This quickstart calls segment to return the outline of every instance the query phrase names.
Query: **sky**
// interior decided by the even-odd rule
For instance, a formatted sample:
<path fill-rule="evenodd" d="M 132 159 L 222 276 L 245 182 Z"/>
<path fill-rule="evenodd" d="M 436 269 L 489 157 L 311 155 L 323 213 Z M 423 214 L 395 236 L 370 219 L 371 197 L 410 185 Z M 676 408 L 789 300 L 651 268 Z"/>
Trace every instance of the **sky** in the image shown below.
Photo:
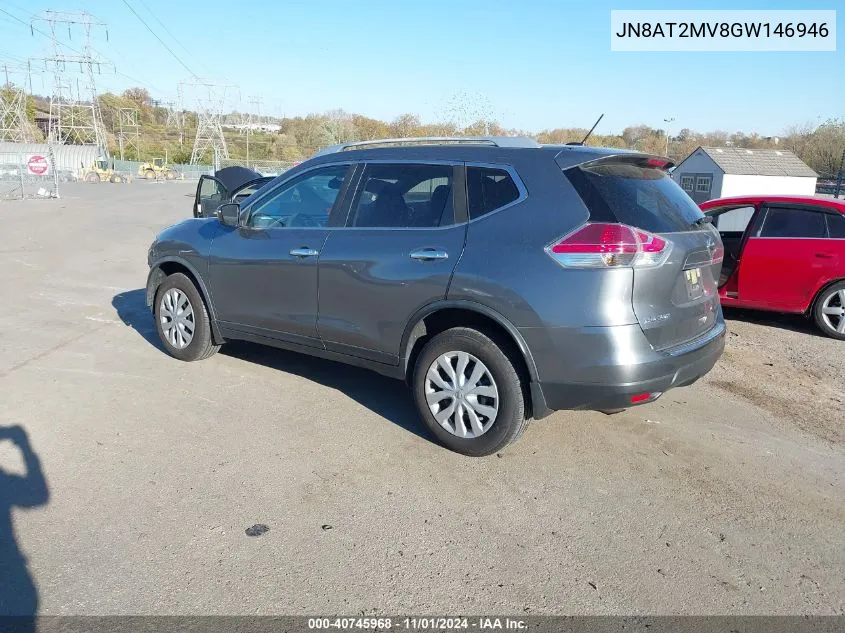
<path fill-rule="evenodd" d="M 837 52 L 724 53 L 610 52 L 610 9 L 843 9 L 841 2 L 798 0 L 678 2 L 586 0 L 239 0 L 0 0 L 0 23 L 0 66 L 46 55 L 52 43 L 48 37 L 29 31 L 30 18 L 44 10 L 87 11 L 108 25 L 108 42 L 104 29 L 93 29 L 92 44 L 98 54 L 111 60 L 117 71 L 103 69 L 97 77 L 98 91 L 117 91 L 137 84 L 162 101 L 177 99 L 177 84 L 196 75 L 239 86 L 229 91 L 232 107 L 245 110 L 252 97 L 261 96 L 261 113 L 294 116 L 340 108 L 387 121 L 410 112 L 429 122 L 460 113 L 493 117 L 506 127 L 534 132 L 557 127 L 590 127 L 600 113 L 606 113 L 598 133 L 620 133 L 625 126 L 643 123 L 665 129 L 664 118 L 674 118 L 672 129 L 743 131 L 777 136 L 792 124 L 819 123 L 831 117 L 845 117 L 845 51 L 840 40 Z M 51 77 L 40 73 L 31 79 L 34 93 L 49 94 Z M 76 26 L 71 32 L 71 46 L 81 48 L 83 31 Z M 143 23 L 141 19 L 174 51 L 172 56 Z M 47 31 L 47 25 L 36 22 L 36 28 Z M 66 41 L 66 30 L 56 36 Z"/>

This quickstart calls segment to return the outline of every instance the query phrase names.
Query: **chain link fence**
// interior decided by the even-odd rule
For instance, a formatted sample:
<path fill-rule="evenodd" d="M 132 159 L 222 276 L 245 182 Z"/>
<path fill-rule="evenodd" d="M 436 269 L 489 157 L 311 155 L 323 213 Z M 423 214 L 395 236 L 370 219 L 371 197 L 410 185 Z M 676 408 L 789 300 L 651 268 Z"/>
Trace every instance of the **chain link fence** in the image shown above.
<path fill-rule="evenodd" d="M 57 168 L 55 158 L 52 150 L 41 154 L 36 154 L 25 152 L 16 153 L 4 152 L 0 153 L 0 200 L 16 200 L 30 198 L 59 198 L 60 183 L 76 180 L 76 175 L 72 171 Z"/>
<path fill-rule="evenodd" d="M 135 161 L 114 159 L 114 168 L 117 173 L 136 179 L 161 180 L 197 180 L 202 175 L 213 174 L 213 165 L 197 165 L 169 163 L 158 166 L 152 161 Z"/>

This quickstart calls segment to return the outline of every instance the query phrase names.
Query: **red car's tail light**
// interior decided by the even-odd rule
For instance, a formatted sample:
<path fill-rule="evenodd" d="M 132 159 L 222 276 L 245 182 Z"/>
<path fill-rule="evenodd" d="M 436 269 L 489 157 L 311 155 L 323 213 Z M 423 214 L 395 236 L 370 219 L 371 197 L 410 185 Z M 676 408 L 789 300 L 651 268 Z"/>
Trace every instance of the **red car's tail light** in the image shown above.
<path fill-rule="evenodd" d="M 648 267 L 662 264 L 668 256 L 671 246 L 670 241 L 651 233 L 622 224 L 610 223 L 587 223 L 554 243 L 546 247 L 546 252 L 560 264 L 566 267 L 583 268 L 628 267 Z"/>

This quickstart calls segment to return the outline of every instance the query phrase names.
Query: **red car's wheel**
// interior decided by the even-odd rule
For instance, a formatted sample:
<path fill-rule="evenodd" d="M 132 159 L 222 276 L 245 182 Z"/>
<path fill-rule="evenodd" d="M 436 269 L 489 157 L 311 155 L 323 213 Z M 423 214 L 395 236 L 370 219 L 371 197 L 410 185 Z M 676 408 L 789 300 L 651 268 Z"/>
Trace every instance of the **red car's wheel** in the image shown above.
<path fill-rule="evenodd" d="M 838 282 L 821 291 L 815 303 L 814 310 L 815 322 L 825 335 L 845 341 L 845 282 Z"/>

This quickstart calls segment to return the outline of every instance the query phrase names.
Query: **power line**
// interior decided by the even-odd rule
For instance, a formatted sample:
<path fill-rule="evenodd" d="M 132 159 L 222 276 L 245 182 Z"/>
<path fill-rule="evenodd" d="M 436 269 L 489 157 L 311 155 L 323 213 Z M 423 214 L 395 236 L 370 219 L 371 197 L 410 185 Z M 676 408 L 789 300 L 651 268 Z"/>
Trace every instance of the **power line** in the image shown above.
<path fill-rule="evenodd" d="M 29 28 L 33 32 L 38 33 L 54 42 L 59 43 L 69 50 L 81 55 L 83 55 L 83 52 L 71 46 L 65 42 L 62 42 L 52 35 L 28 23 L 2 8 L 0 8 L 0 12 L 9 16 L 24 26 Z M 120 71 L 115 68 L 115 73 L 138 84 L 152 89 L 157 92 L 162 92 L 161 90 L 150 84 Z M 15 56 L 8 55 L 10 58 Z"/>
<path fill-rule="evenodd" d="M 196 78 L 197 76 L 182 60 L 155 32 L 147 23 L 132 7 L 127 0 L 123 0 L 123 2 L 126 6 L 147 29 L 182 66 L 189 72 L 191 76 Z"/>
<path fill-rule="evenodd" d="M 153 17 L 156 21 L 171 37 L 180 47 L 180 48 L 190 56 L 191 53 L 181 42 L 157 16 L 148 6 L 143 0 L 138 0 L 141 4 Z"/>

